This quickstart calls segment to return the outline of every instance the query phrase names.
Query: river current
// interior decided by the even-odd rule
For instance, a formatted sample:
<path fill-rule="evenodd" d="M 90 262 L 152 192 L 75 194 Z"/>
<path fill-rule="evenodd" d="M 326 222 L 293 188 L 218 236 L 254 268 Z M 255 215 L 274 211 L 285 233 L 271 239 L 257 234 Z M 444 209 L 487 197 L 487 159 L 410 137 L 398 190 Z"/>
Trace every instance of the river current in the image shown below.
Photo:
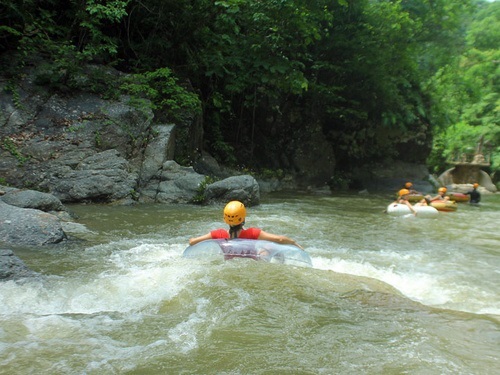
<path fill-rule="evenodd" d="M 0 374 L 412 374 L 498 374 L 500 360 L 500 194 L 484 196 L 480 208 L 461 203 L 457 212 L 442 213 L 436 218 L 395 218 L 382 213 L 392 197 L 380 196 L 283 193 L 264 196 L 260 206 L 248 208 L 247 227 L 258 226 L 271 233 L 284 234 L 297 240 L 312 257 L 312 269 L 240 259 L 225 261 L 182 258 L 189 238 L 223 226 L 221 206 L 167 205 L 143 205 L 124 207 L 97 205 L 68 206 L 78 216 L 77 223 L 66 228 L 72 240 L 52 247 L 12 249 L 29 267 L 43 275 L 40 280 L 0 283 Z"/>

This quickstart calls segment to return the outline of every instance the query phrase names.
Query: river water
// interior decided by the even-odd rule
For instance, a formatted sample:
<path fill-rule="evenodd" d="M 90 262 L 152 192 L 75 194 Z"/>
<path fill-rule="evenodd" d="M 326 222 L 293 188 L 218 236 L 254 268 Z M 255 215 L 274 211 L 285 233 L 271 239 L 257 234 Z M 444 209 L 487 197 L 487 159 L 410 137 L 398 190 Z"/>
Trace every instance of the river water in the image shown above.
<path fill-rule="evenodd" d="M 391 199 L 386 196 L 288 194 L 280 193 L 263 197 L 261 206 L 248 209 L 247 226 L 258 226 L 267 231 L 287 235 L 297 240 L 311 256 L 314 268 L 304 268 L 239 259 L 228 261 L 185 259 L 181 256 L 189 238 L 222 226 L 222 206 L 144 205 L 129 207 L 113 207 L 101 205 L 81 205 L 68 207 L 79 216 L 78 224 L 70 228 L 72 241 L 54 247 L 14 249 L 27 265 L 45 276 L 39 281 L 0 283 L 0 374 L 427 374 L 498 374 L 500 366 L 500 195 L 485 196 L 480 208 L 461 203 L 457 212 L 440 214 L 437 218 L 394 218 L 382 213 Z"/>

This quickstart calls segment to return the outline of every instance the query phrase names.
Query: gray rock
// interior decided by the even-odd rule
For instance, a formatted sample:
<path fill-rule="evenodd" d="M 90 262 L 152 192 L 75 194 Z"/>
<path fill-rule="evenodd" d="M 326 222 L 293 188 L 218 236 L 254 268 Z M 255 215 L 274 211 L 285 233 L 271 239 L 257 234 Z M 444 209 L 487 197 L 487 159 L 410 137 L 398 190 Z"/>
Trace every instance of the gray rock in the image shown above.
<path fill-rule="evenodd" d="M 211 155 L 204 151 L 202 151 L 199 159 L 197 159 L 193 167 L 196 172 L 204 175 L 213 176 L 220 178 L 227 178 L 234 174 L 226 169 L 221 167 L 217 161 Z"/>
<path fill-rule="evenodd" d="M 63 97 L 51 93 L 33 83 L 33 71 L 27 71 L 19 91 L 19 105 L 14 105 L 12 94 L 0 89 L 0 118 L 2 125 L 0 129 L 0 137 L 9 143 L 9 149 L 0 148 L 0 174 L 7 183 L 18 186 L 29 186 L 36 190 L 47 191 L 58 197 L 62 202 L 117 201 L 132 198 L 137 185 L 143 147 L 150 136 L 153 115 L 151 111 L 138 110 L 129 104 L 130 98 L 124 96 L 117 100 L 105 100 L 94 94 L 80 92 Z"/>
<path fill-rule="evenodd" d="M 43 245 L 59 243 L 67 237 L 62 228 L 60 220 L 54 215 L 39 210 L 28 208 L 21 208 L 9 205 L 0 201 L 0 242 L 7 245 Z"/>
<path fill-rule="evenodd" d="M 152 129 L 155 136 L 147 145 L 145 150 L 139 178 L 140 184 L 147 184 L 150 180 L 154 179 L 158 180 L 162 172 L 163 165 L 166 160 L 173 159 L 174 153 L 174 138 L 172 135 L 174 129 L 174 125 L 156 125 L 152 127 Z"/>
<path fill-rule="evenodd" d="M 242 175 L 240 176 L 233 176 L 217 182 L 207 185 L 205 192 L 205 203 L 226 203 L 232 200 L 238 200 L 242 202 L 247 206 L 252 206 L 260 204 L 260 188 L 258 183 L 255 178 L 249 175 Z"/>
<path fill-rule="evenodd" d="M 111 149 L 92 155 L 82 160 L 78 166 L 77 165 L 77 170 L 88 170 L 92 171 L 101 170 L 123 170 L 127 171 L 128 167 L 128 163 L 127 160 L 121 157 L 116 149 Z"/>
<path fill-rule="evenodd" d="M 27 190 L 11 189 L 2 196 L 0 198 L 4 203 L 21 208 L 31 208 L 41 210 L 46 212 L 53 211 L 65 211 L 65 208 L 59 199 L 53 195 L 33 190 Z"/>
<path fill-rule="evenodd" d="M 66 167 L 61 167 L 57 170 L 53 170 L 48 185 L 49 189 L 64 202 L 93 201 L 98 201 L 107 202 L 126 198 L 135 190 L 136 184 L 136 175 L 133 173 L 129 173 L 129 166 L 127 160 L 119 156 L 117 150 L 106 150 L 83 159 L 78 165 L 76 170 Z"/>
<path fill-rule="evenodd" d="M 441 186 L 451 186 L 457 184 L 464 184 L 468 183 L 471 184 L 477 182 L 483 188 L 490 192 L 495 193 L 497 190 L 497 188 L 489 175 L 478 167 L 472 168 L 468 177 L 465 181 L 458 179 L 455 178 L 454 173 L 457 167 L 454 167 L 447 170 L 440 175 L 437 179 Z"/>
<path fill-rule="evenodd" d="M 39 276 L 39 274 L 29 269 L 20 258 L 17 257 L 12 251 L 13 250 L 0 249 L 0 280 L 4 281 L 13 280 L 17 280 L 23 278 Z"/>
<path fill-rule="evenodd" d="M 167 160 L 162 166 L 161 174 L 159 184 L 150 186 L 150 189 L 142 191 L 143 197 L 152 197 L 154 195 L 154 202 L 163 203 L 187 203 L 193 200 L 197 193 L 200 185 L 204 180 L 205 176 L 196 173 L 192 167 L 183 167 L 172 160 Z"/>

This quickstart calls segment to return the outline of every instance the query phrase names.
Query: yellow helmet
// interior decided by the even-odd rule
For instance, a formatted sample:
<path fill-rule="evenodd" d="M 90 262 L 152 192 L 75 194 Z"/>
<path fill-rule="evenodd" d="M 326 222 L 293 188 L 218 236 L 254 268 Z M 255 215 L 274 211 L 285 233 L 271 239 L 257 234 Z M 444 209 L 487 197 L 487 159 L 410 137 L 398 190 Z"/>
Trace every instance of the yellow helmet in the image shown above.
<path fill-rule="evenodd" d="M 441 192 L 446 193 L 447 191 L 448 190 L 444 187 L 442 187 L 438 189 L 438 192 Z"/>
<path fill-rule="evenodd" d="M 478 183 L 474 183 L 473 186 L 475 188 L 479 187 L 479 184 Z"/>
<path fill-rule="evenodd" d="M 243 203 L 236 201 L 231 201 L 225 206 L 224 211 L 224 220 L 228 225 L 233 226 L 239 225 L 244 223 L 246 215 L 246 209 Z"/>
<path fill-rule="evenodd" d="M 414 185 L 410 182 L 406 182 L 405 185 L 406 188 L 408 189 L 412 187 Z"/>
<path fill-rule="evenodd" d="M 409 194 L 409 190 L 407 189 L 402 189 L 398 192 L 399 196 L 409 195 L 407 194 Z"/>

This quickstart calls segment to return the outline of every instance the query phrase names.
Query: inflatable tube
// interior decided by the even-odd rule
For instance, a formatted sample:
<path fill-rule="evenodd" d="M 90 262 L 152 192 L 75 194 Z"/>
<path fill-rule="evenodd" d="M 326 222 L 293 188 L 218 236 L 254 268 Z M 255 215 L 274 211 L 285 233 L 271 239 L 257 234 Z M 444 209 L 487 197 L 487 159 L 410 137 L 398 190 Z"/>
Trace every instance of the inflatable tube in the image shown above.
<path fill-rule="evenodd" d="M 234 258 L 246 258 L 274 263 L 278 263 L 297 266 L 308 267 L 312 267 L 312 262 L 309 255 L 298 247 L 293 245 L 284 245 L 273 242 L 261 240 L 237 239 L 217 239 L 203 241 L 186 248 L 183 253 L 183 257 L 190 258 L 217 258 L 221 257 L 226 260 Z"/>
<path fill-rule="evenodd" d="M 435 208 L 439 211 L 448 212 L 452 212 L 456 211 L 458 207 L 456 202 L 452 201 L 447 201 L 435 200 L 430 203 L 431 206 Z"/>
<path fill-rule="evenodd" d="M 469 202 L 470 198 L 470 196 L 466 194 L 460 193 L 452 192 L 446 195 L 450 196 L 449 197 L 451 201 L 460 202 Z"/>
<path fill-rule="evenodd" d="M 400 216 L 413 215 L 413 214 L 408 206 L 403 204 L 392 203 L 388 206 L 386 211 L 389 215 L 394 216 Z M 417 213 L 416 217 L 434 217 L 438 215 L 438 210 L 431 206 L 413 206 L 413 207 Z"/>
<path fill-rule="evenodd" d="M 425 197 L 421 194 L 409 194 L 408 199 L 408 201 L 412 203 L 416 203 L 422 200 Z"/>

